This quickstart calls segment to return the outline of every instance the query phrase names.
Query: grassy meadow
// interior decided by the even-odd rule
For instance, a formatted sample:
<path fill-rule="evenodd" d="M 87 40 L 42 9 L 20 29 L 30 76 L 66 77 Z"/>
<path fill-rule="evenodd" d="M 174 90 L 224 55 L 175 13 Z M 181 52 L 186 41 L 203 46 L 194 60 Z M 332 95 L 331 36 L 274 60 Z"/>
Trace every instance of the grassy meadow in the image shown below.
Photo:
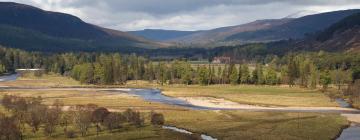
<path fill-rule="evenodd" d="M 167 124 L 189 129 L 195 132 L 206 133 L 219 139 L 234 140 L 242 139 L 271 140 L 277 140 L 281 139 L 288 140 L 300 140 L 304 139 L 313 140 L 320 140 L 333 139 L 341 130 L 344 127 L 348 124 L 347 120 L 336 114 L 301 113 L 259 112 L 233 111 L 172 111 L 163 113 L 167 117 Z"/>
<path fill-rule="evenodd" d="M 337 114 L 303 113 L 267 112 L 235 111 L 202 111 L 190 110 L 179 107 L 145 101 L 137 97 L 106 91 L 89 90 L 85 91 L 55 90 L 49 90 L 0 90 L 0 95 L 9 94 L 26 97 L 34 97 L 41 96 L 45 104 L 50 105 L 57 99 L 63 101 L 66 106 L 91 103 L 108 108 L 114 111 L 121 111 L 128 108 L 132 108 L 144 112 L 143 117 L 149 117 L 148 112 L 155 110 L 165 115 L 166 125 L 176 126 L 199 134 L 204 133 L 222 140 L 253 139 L 260 140 L 264 139 L 269 140 L 287 139 L 287 140 L 316 139 L 334 139 L 348 123 L 345 118 Z M 232 86 L 228 85 L 198 86 L 170 85 L 162 86 L 142 81 L 132 81 L 122 87 L 154 87 L 162 89 L 166 95 L 178 97 L 213 97 L 222 98 L 241 103 L 255 104 L 260 105 L 287 106 L 338 106 L 321 92 L 313 90 L 275 86 L 252 86 L 248 85 Z M 114 132 L 103 131 L 97 136 L 94 128 L 91 128 L 88 134 L 84 137 L 79 137 L 75 138 L 80 140 L 85 139 L 122 139 L 133 140 L 137 139 L 152 140 L 163 140 L 167 139 L 182 140 L 192 139 L 192 136 L 166 130 L 149 125 L 147 121 L 145 127 L 136 128 L 132 126 L 126 126 Z M 0 86 L 51 87 L 93 86 L 95 85 L 83 85 L 69 78 L 53 74 L 37 77 L 27 74 L 15 81 L 0 83 Z M 45 136 L 41 130 L 35 134 L 29 132 L 24 135 L 26 139 L 42 140 L 53 139 L 66 139 L 60 127 L 52 137 Z M 0 111 L 7 112 L 2 107 Z M 76 134 L 80 136 L 80 132 Z"/>
<path fill-rule="evenodd" d="M 282 86 L 266 86 L 244 85 L 233 86 L 229 85 L 221 85 L 201 86 L 195 85 L 191 86 L 177 85 L 175 86 L 163 86 L 158 88 L 163 89 L 163 93 L 169 96 L 182 97 L 211 97 L 222 98 L 236 102 L 244 104 L 260 105 L 267 106 L 289 106 L 312 107 L 331 107 L 338 106 L 337 104 L 324 94 L 317 90 L 311 90 L 302 88 L 292 87 L 293 88 Z"/>

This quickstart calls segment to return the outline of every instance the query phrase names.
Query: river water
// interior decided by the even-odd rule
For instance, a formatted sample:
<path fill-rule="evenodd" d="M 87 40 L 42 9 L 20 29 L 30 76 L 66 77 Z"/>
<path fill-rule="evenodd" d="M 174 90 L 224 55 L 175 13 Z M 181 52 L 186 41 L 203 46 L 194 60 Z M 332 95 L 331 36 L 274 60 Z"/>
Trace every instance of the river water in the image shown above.
<path fill-rule="evenodd" d="M 360 126 L 354 123 L 352 123 L 349 127 L 343 130 L 343 131 L 337 140 L 360 140 Z M 351 108 L 351 105 L 343 99 L 339 98 L 335 100 L 337 101 L 336 102 L 342 107 L 347 108 Z"/>
<path fill-rule="evenodd" d="M 0 82 L 13 81 L 15 81 L 19 75 L 17 74 L 13 74 L 9 75 L 6 75 L 0 76 Z"/>

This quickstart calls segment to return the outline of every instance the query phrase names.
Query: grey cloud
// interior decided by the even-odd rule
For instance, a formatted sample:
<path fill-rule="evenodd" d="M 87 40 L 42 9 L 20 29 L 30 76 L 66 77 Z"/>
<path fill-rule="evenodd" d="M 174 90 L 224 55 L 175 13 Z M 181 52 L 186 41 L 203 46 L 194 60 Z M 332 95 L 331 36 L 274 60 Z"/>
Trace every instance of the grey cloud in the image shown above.
<path fill-rule="evenodd" d="M 244 23 L 259 19 L 281 18 L 301 11 L 306 11 L 323 12 L 335 10 L 354 8 L 360 8 L 360 4 L 359 0 L 11 0 L 13 1 L 32 5 L 49 10 L 63 12 L 78 16 L 88 22 L 111 28 L 123 30 L 136 30 L 148 28 L 176 29 L 179 30 L 196 30 L 209 29 L 224 26 L 235 25 Z"/>

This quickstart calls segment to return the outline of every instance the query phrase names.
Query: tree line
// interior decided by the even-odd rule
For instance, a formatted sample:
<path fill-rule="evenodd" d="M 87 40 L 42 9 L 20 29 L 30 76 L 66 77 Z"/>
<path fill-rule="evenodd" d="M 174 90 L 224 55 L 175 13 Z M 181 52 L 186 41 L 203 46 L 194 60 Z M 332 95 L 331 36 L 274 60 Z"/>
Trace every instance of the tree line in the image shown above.
<path fill-rule="evenodd" d="M 52 136 L 58 129 L 56 128 L 62 128 L 64 135 L 68 138 L 73 138 L 77 137 L 79 131 L 81 136 L 86 136 L 90 129 L 96 129 L 97 135 L 101 132 L 105 130 L 112 132 L 117 129 L 122 128 L 126 123 L 138 127 L 144 126 L 144 115 L 137 111 L 129 109 L 123 112 L 111 112 L 106 108 L 98 106 L 94 104 L 80 105 L 72 106 L 69 110 L 64 110 L 64 105 L 61 101 L 57 100 L 50 106 L 44 105 L 41 97 L 33 98 L 35 97 L 22 97 L 10 95 L 5 95 L 1 101 L 2 105 L 6 108 L 9 114 L 0 113 L 0 139 L 13 140 L 24 139 L 24 135 L 28 129 L 25 128 L 30 128 L 31 132 L 35 134 L 40 130 L 43 130 L 43 133 L 48 136 Z M 160 113 L 150 112 L 150 122 L 154 125 L 163 125 L 165 121 L 164 116 Z M 75 127 L 77 131 L 74 130 Z"/>
<path fill-rule="evenodd" d="M 47 72 L 54 72 L 65 76 L 69 76 L 85 84 L 124 84 L 129 80 L 145 80 L 162 84 L 198 84 L 202 85 L 221 84 L 247 84 L 268 85 L 287 84 L 291 86 L 297 85 L 303 87 L 314 88 L 320 85 L 325 89 L 330 83 L 340 87 L 360 78 L 360 69 L 358 64 L 360 61 L 360 56 L 352 53 L 340 53 L 318 52 L 290 53 L 282 57 L 271 55 L 257 61 L 234 60 L 229 64 L 218 65 L 208 64 L 197 65 L 185 60 L 159 61 L 153 61 L 143 56 L 131 55 L 125 55 L 118 53 L 67 53 L 51 54 L 35 52 L 28 52 L 15 49 L 4 48 L 0 48 L 0 74 L 5 73 L 14 72 L 16 68 L 43 68 Z"/>

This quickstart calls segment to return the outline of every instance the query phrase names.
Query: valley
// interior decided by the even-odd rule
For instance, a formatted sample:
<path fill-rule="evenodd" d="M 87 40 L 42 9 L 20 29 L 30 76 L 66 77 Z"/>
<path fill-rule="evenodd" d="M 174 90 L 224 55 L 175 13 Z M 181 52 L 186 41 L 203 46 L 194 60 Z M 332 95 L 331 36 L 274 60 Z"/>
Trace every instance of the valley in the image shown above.
<path fill-rule="evenodd" d="M 325 139 L 335 137 L 344 126 L 348 125 L 346 119 L 335 113 L 330 113 L 326 111 L 322 113 L 315 111 L 313 113 L 293 110 L 294 111 L 266 111 L 236 110 L 201 110 L 188 108 L 175 105 L 170 105 L 155 101 L 146 101 L 139 97 L 126 94 L 126 90 L 122 90 L 114 92 L 113 87 L 109 89 L 92 85 L 76 86 L 76 82 L 61 76 L 51 75 L 45 75 L 42 77 L 37 77 L 27 74 L 14 81 L 9 81 L 1 82 L 2 94 L 22 96 L 25 97 L 34 97 L 41 96 L 46 104 L 51 105 L 52 102 L 58 99 L 64 103 L 65 107 L 91 103 L 106 107 L 113 111 L 125 110 L 130 108 L 144 112 L 155 110 L 163 113 L 166 118 L 166 125 L 175 126 L 189 130 L 193 132 L 204 133 L 219 139 L 224 139 L 251 138 L 260 139 L 265 138 L 276 139 L 280 137 L 285 138 L 297 139 L 321 137 Z M 149 135 L 146 139 L 156 139 L 161 138 L 170 139 L 169 135 L 175 136 L 179 139 L 181 134 L 172 135 L 176 132 L 146 126 L 140 129 L 134 129 L 134 135 L 124 135 L 121 131 L 114 136 L 110 135 L 114 138 L 127 136 L 130 139 L 134 138 L 138 139 L 140 135 L 136 135 L 138 132 L 142 136 Z M 187 90 L 178 86 L 159 86 L 168 95 L 201 97 L 206 96 L 209 91 L 218 92 L 220 91 L 209 90 L 209 88 L 193 87 Z M 291 89 L 284 87 L 265 87 L 261 88 L 256 88 L 256 92 L 262 91 L 266 93 L 270 88 L 280 95 L 285 95 L 296 91 L 302 93 L 304 89 Z M 339 106 L 327 97 L 311 97 L 315 99 L 325 98 L 324 103 L 317 105 L 334 106 Z M 107 137 L 107 132 L 98 136 L 91 136 L 90 132 L 86 139 L 101 139 Z M 232 91 L 238 87 L 226 86 L 222 86 L 222 90 L 225 95 L 227 90 Z M 39 135 L 32 136 L 32 134 L 24 134 L 26 136 L 43 139 L 47 137 Z M 48 85 L 30 85 L 26 83 L 37 83 L 47 81 Z M 249 87 L 245 91 L 252 95 L 253 89 Z M 267 98 L 277 98 L 276 95 L 269 94 Z M 313 136 L 310 131 L 299 131 L 305 129 L 312 130 Z M 52 83 L 58 81 L 65 81 L 60 84 Z M 242 133 L 233 134 L 241 130 L 246 130 Z M 242 98 L 241 94 L 237 96 L 235 93 L 234 97 Z M 150 130 L 157 133 L 154 134 L 150 133 L 146 134 Z M 298 102 L 296 98 L 290 100 L 293 102 Z M 53 138 L 62 138 L 60 134 Z M 214 124 L 214 126 L 204 125 L 210 123 Z M 325 122 L 327 127 L 322 127 Z M 300 106 L 298 104 L 288 106 Z M 322 94 L 320 93 L 308 93 L 311 94 Z M 302 104 L 306 107 L 311 105 Z M 12 85 L 17 85 L 13 89 Z M 204 116 L 206 116 L 206 120 L 203 120 Z M 266 117 L 271 114 L 272 117 Z M 133 84 L 128 86 L 134 87 Z M 179 93 L 187 93 L 185 95 Z M 246 96 L 243 100 L 247 100 Z M 227 129 L 222 129 L 226 126 Z M 187 139 L 185 134 L 184 139 Z"/>
<path fill-rule="evenodd" d="M 306 2 L 284 1 L 247 1 L 243 0 L 231 1 L 176 0 L 172 1 L 158 0 L 140 1 L 90 1 L 80 0 L 64 1 L 46 0 L 30 1 L 10 0 L 10 2 L 0 2 L 0 140 L 21 140 L 25 139 L 38 140 L 89 140 L 267 140 L 356 140 L 360 138 L 360 15 L 359 4 L 354 1 L 312 1 Z"/>

